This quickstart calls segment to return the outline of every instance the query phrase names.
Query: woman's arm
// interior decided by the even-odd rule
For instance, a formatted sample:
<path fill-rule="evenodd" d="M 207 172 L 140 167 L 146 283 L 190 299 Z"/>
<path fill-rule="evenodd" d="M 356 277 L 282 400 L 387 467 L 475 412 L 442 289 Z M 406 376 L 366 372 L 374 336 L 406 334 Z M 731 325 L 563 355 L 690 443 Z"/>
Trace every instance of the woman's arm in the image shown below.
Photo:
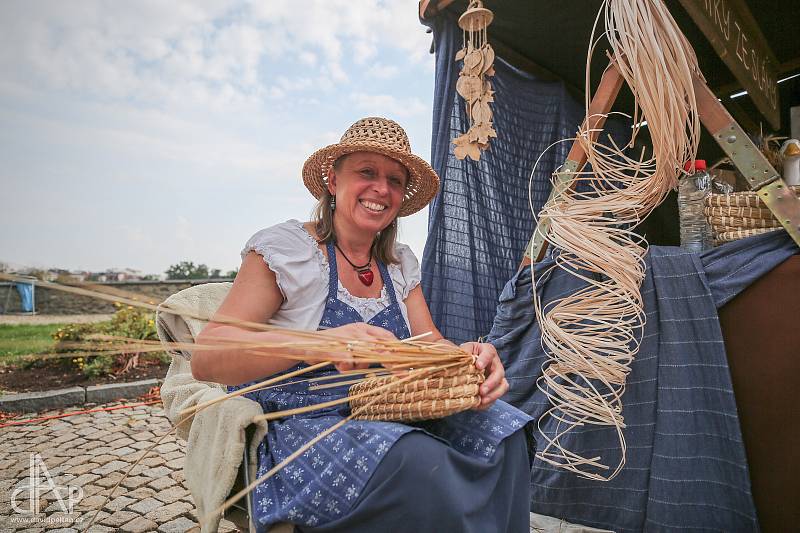
<path fill-rule="evenodd" d="M 262 257 L 254 252 L 250 252 L 244 258 L 239 271 L 228 294 L 218 309 L 217 314 L 228 318 L 257 323 L 265 323 L 271 318 L 281 305 L 283 298 L 276 281 L 275 275 L 267 266 Z M 249 354 L 239 349 L 218 349 L 214 350 L 196 350 L 192 355 L 191 364 L 193 376 L 199 380 L 216 382 L 228 385 L 234 385 L 284 370 L 297 363 L 293 360 Z M 218 344 L 223 341 L 282 342 L 284 335 L 272 332 L 252 331 L 237 326 L 216 322 L 212 319 L 196 338 L 196 344 Z"/>
<path fill-rule="evenodd" d="M 313 363 L 322 360 L 319 354 L 296 348 L 259 349 L 260 355 L 252 354 L 241 348 L 223 348 L 210 350 L 194 350 L 191 361 L 192 373 L 195 379 L 215 382 L 227 385 L 236 385 L 285 370 L 298 363 L 295 359 L 282 358 L 277 355 L 295 355 Z M 217 315 L 248 322 L 265 323 L 277 312 L 284 300 L 274 275 L 260 255 L 250 251 L 245 257 L 231 289 L 217 311 Z M 237 326 L 216 322 L 212 320 L 196 337 L 196 344 L 214 345 L 224 341 L 275 343 L 297 342 L 304 339 L 286 333 L 266 331 L 253 331 Z M 356 340 L 395 339 L 391 332 L 364 324 L 351 324 L 343 327 L 330 329 L 320 334 Z M 351 369 L 354 365 L 347 361 L 349 354 L 325 353 L 325 359 L 339 360 L 336 366 L 341 370 Z"/>
<path fill-rule="evenodd" d="M 481 404 L 477 409 L 486 409 L 509 390 L 509 385 L 504 376 L 504 369 L 494 346 L 488 343 L 468 342 L 461 345 L 462 349 L 474 354 L 477 358 L 475 363 L 478 368 L 485 371 L 486 378 L 480 389 Z M 431 335 L 420 339 L 427 341 L 453 343 L 444 338 L 433 322 L 431 315 L 420 286 L 418 285 L 409 294 L 405 301 L 411 329 L 411 336 L 419 335 L 431 331 Z"/>

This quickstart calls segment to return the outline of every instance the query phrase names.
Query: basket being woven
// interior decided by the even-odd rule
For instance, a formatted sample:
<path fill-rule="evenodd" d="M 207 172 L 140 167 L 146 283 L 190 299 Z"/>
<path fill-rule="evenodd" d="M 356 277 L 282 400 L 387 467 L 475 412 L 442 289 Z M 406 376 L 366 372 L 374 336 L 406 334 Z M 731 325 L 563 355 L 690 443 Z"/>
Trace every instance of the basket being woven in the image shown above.
<path fill-rule="evenodd" d="M 364 380 L 350 387 L 349 392 L 351 409 L 355 419 L 393 421 L 413 421 L 440 418 L 476 407 L 480 404 L 479 386 L 484 380 L 484 375 L 472 364 L 430 373 L 420 373 L 420 377 L 401 383 L 402 374 Z"/>

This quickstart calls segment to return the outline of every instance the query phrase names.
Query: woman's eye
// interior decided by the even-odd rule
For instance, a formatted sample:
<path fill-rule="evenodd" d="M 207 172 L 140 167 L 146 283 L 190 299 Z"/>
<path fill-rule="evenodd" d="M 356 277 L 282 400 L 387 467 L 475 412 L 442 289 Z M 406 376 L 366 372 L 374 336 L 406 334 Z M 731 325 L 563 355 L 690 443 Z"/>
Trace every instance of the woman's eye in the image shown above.
<path fill-rule="evenodd" d="M 373 173 L 372 169 L 363 169 L 362 168 L 361 173 L 365 175 L 370 175 L 370 177 Z"/>

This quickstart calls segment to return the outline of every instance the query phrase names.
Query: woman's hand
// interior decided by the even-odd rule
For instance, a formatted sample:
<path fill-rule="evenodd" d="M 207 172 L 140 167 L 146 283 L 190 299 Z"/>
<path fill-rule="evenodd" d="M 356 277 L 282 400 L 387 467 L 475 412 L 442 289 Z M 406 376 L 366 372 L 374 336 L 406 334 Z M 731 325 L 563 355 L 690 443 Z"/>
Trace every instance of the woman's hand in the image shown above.
<path fill-rule="evenodd" d="M 477 368 L 484 371 L 486 378 L 479 390 L 481 398 L 481 404 L 475 409 L 482 410 L 488 409 L 492 404 L 509 390 L 509 385 L 505 377 L 505 370 L 494 346 L 488 343 L 468 342 L 459 346 L 464 350 L 477 356 L 475 364 Z"/>
<path fill-rule="evenodd" d="M 361 322 L 357 322 L 338 327 L 319 331 L 323 335 L 345 339 L 353 342 L 362 341 L 366 342 L 383 341 L 397 341 L 395 335 L 388 330 Z M 364 369 L 369 367 L 370 363 L 356 363 L 352 356 L 352 352 L 344 350 L 328 353 L 313 362 L 331 359 L 339 372 L 343 372 L 358 369 Z"/>

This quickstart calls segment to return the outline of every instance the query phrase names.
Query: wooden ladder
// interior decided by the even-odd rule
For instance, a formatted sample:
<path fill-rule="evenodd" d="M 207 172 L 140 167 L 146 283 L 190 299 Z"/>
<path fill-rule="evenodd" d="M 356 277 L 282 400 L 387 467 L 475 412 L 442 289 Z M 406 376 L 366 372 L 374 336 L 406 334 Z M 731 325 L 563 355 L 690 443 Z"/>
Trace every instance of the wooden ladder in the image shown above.
<path fill-rule="evenodd" d="M 696 73 L 693 77 L 693 85 L 700 121 L 746 179 L 751 191 L 755 191 L 796 243 L 800 246 L 800 200 L 729 113 L 703 80 Z M 620 73 L 612 61 L 604 72 L 597 90 L 592 98 L 584 126 L 593 141 L 597 138 L 624 82 Z M 553 187 L 548 201 L 573 189 L 576 183 L 575 177 L 585 166 L 587 158 L 582 146 L 576 141 L 572 146 L 563 165 L 554 173 Z M 541 218 L 527 247 L 520 268 L 539 261 L 545 256 L 547 246 L 546 236 L 550 228 L 549 219 Z"/>

